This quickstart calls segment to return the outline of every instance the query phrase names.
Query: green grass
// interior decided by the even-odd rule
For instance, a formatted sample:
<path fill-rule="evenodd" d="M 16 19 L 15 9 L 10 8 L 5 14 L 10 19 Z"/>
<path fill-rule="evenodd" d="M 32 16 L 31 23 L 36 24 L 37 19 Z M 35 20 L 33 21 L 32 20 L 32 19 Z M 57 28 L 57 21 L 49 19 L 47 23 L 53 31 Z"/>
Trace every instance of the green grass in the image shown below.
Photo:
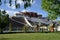
<path fill-rule="evenodd" d="M 60 40 L 60 33 L 16 33 L 14 34 L 0 34 L 0 40 Z"/>

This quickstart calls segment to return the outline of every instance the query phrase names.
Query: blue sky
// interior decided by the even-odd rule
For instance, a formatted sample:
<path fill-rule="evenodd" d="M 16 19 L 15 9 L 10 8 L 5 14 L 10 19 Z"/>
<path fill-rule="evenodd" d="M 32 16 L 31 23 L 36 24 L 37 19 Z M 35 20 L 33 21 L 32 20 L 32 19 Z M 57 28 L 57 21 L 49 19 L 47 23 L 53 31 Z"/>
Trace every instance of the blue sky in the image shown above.
<path fill-rule="evenodd" d="M 6 0 L 6 4 L 3 3 L 0 7 L 1 10 L 6 10 L 7 12 L 10 16 L 14 16 L 16 12 L 20 11 L 21 12 L 29 11 L 30 12 L 37 12 L 37 13 L 42 15 L 43 17 L 47 17 L 48 16 L 48 12 L 46 12 L 46 11 L 42 9 L 41 4 L 42 4 L 42 0 L 34 0 L 33 4 L 32 2 L 31 5 L 32 3 L 31 7 L 29 7 L 26 9 L 24 9 L 23 5 L 24 5 L 23 1 L 19 0 L 18 1 L 17 3 L 20 3 L 21 7 L 18 9 L 16 9 L 14 5 L 15 5 L 14 2 L 12 2 L 12 6 L 10 8 L 9 4 L 9 0 Z M 57 20 L 60 20 L 60 18 L 57 18 Z M 4 0 L 1 1 L 4 2 Z M 12 1 L 16 1 L 14 0 L 13 0 Z"/>
<path fill-rule="evenodd" d="M 6 5 L 2 4 L 0 7 L 0 9 L 6 10 L 9 14 L 11 16 L 15 15 L 15 12 L 20 11 L 24 11 L 22 12 L 26 11 L 37 12 L 38 14 L 42 14 L 44 18 L 45 17 L 48 15 L 48 12 L 44 11 L 41 7 L 41 2 L 42 4 L 41 0 L 34 0 L 34 1 L 31 6 L 31 7 L 26 8 L 28 9 L 24 9 L 23 4 L 24 3 L 20 0 L 20 5 L 22 6 L 18 9 L 15 8 L 14 3 L 13 1 L 12 4 L 13 2 L 12 7 L 9 7 L 9 5 L 8 0 L 5 1 L 7 1 Z M 3 2 L 4 0 L 1 1 Z M 19 1 L 18 0 L 18 2 L 19 2 Z"/>

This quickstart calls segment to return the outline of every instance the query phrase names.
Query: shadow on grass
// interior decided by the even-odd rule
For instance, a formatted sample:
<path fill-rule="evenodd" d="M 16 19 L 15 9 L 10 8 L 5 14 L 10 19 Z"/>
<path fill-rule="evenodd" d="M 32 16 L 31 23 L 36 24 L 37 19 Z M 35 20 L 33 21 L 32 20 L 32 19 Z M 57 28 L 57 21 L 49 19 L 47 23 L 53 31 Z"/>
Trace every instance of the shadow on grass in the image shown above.
<path fill-rule="evenodd" d="M 6 32 L 4 33 L 0 33 L 1 34 L 11 34 L 22 33 L 51 33 L 49 32 Z"/>
<path fill-rule="evenodd" d="M 9 38 L 0 38 L 0 40 L 9 40 Z"/>
<path fill-rule="evenodd" d="M 1 34 L 11 34 L 22 33 L 60 33 L 60 32 L 6 32 L 4 33 L 0 33 Z"/>
<path fill-rule="evenodd" d="M 1 34 L 11 34 L 22 33 L 38 33 L 36 32 L 6 32 L 4 33 L 0 33 Z M 40 33 L 40 32 L 39 31 L 39 33 Z"/>

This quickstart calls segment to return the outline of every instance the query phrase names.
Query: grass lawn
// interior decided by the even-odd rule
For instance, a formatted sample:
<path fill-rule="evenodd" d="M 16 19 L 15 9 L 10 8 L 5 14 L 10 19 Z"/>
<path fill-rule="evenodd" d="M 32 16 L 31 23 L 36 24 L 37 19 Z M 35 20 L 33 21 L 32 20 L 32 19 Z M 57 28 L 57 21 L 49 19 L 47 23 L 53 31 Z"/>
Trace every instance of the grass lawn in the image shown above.
<path fill-rule="evenodd" d="M 0 34 L 0 40 L 60 40 L 60 33 L 16 33 L 14 34 Z"/>

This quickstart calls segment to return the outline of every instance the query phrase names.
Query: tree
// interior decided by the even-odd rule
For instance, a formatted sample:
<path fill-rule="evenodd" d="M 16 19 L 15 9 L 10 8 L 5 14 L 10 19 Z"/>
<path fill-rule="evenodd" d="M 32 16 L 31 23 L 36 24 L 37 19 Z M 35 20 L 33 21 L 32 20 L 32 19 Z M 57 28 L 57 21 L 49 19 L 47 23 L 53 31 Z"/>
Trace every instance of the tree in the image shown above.
<path fill-rule="evenodd" d="M 22 0 L 24 3 L 24 7 L 25 9 L 30 6 L 31 6 L 31 2 L 33 2 L 33 0 Z M 12 2 L 14 2 L 15 3 L 15 7 L 18 8 L 20 8 L 20 3 L 17 3 L 19 0 L 13 0 L 15 1 L 9 0 L 9 4 L 8 2 L 9 6 L 12 6 Z M 6 4 L 7 2 L 7 0 L 4 0 L 2 3 L 2 0 L 0 0 L 0 7 L 3 3 Z"/>
<path fill-rule="evenodd" d="M 49 12 L 48 17 L 53 20 L 54 20 L 58 17 L 60 17 L 60 0 L 42 0 L 42 9 L 43 9 Z"/>
<path fill-rule="evenodd" d="M 5 13 L 7 12 L 5 10 L 3 11 L 0 10 L 0 25 L 1 33 L 3 33 L 3 29 L 9 24 L 9 15 Z"/>
<path fill-rule="evenodd" d="M 59 24 L 60 24 L 60 20 L 57 20 Z"/>

